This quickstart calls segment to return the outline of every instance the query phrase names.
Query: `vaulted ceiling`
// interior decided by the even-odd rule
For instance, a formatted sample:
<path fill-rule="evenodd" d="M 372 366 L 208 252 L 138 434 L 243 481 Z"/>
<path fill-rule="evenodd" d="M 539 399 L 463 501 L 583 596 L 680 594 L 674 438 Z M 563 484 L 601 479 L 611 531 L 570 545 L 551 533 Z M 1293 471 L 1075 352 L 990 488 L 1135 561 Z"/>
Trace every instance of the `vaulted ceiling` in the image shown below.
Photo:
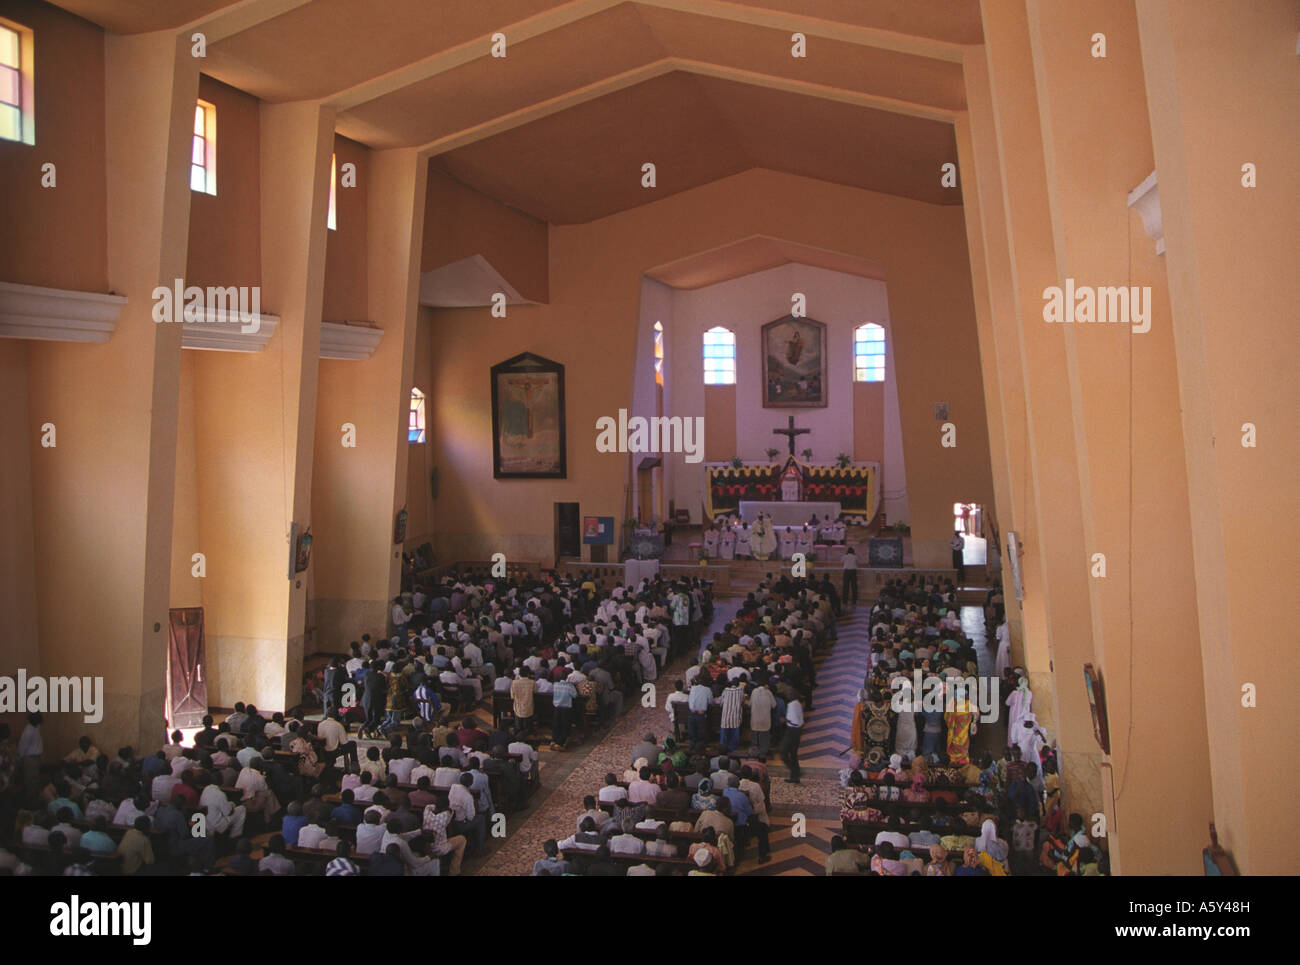
<path fill-rule="evenodd" d="M 978 0 L 391 0 L 367 5 L 350 0 L 57 0 L 60 6 L 116 32 L 202 31 L 209 41 L 204 73 L 267 101 L 320 100 L 336 107 L 338 132 L 373 148 L 415 147 L 434 158 L 434 166 L 491 197 L 555 224 L 587 222 L 751 168 L 762 167 L 938 204 L 959 204 L 960 191 L 940 187 L 940 165 L 957 159 L 951 118 L 965 109 L 961 62 L 964 47 L 982 42 Z M 656 164 L 657 188 L 649 194 L 641 186 L 641 168 L 647 161 Z M 793 33 L 805 35 L 807 57 L 791 56 Z M 492 57 L 492 36 L 506 36 L 506 57 Z"/>

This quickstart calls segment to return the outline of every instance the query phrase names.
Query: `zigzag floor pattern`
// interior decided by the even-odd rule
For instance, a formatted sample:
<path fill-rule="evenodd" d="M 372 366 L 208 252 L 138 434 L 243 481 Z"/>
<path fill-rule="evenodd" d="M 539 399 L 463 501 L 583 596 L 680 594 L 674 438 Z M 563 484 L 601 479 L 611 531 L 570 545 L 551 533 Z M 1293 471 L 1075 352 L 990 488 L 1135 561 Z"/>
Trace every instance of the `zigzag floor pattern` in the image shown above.
<path fill-rule="evenodd" d="M 737 875 L 775 876 L 782 875 L 825 875 L 825 862 L 832 836 L 840 832 L 838 771 L 846 765 L 853 711 L 864 679 L 869 656 L 869 606 L 859 605 L 845 614 L 837 624 L 838 638 L 831 650 L 818 661 L 812 711 L 808 712 L 799 755 L 803 784 L 797 788 L 781 783 L 788 773 L 776 758 L 770 763 L 775 795 L 794 797 L 793 802 L 774 803 L 770 809 L 771 862 L 759 865 L 756 846 L 751 844 L 735 871 Z"/>

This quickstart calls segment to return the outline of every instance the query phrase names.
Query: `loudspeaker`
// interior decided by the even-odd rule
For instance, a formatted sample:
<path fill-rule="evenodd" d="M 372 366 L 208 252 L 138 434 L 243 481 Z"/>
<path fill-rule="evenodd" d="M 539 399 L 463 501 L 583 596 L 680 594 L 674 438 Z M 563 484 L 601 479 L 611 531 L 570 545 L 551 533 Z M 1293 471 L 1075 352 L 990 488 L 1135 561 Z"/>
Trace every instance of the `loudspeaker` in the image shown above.
<path fill-rule="evenodd" d="M 435 500 L 438 496 L 438 468 L 431 469 L 430 478 L 430 482 L 431 498 Z"/>

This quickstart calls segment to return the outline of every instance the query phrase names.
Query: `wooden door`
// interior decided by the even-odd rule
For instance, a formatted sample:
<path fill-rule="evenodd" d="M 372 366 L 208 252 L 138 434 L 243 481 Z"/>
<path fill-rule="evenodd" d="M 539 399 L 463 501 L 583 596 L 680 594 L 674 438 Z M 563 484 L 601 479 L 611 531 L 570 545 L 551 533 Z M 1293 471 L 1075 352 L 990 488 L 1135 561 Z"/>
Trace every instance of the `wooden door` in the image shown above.
<path fill-rule="evenodd" d="M 201 607 L 189 608 L 174 608 L 169 611 L 169 635 L 167 681 L 167 716 L 169 730 L 200 727 L 208 709 L 206 687 L 204 633 L 204 613 Z"/>

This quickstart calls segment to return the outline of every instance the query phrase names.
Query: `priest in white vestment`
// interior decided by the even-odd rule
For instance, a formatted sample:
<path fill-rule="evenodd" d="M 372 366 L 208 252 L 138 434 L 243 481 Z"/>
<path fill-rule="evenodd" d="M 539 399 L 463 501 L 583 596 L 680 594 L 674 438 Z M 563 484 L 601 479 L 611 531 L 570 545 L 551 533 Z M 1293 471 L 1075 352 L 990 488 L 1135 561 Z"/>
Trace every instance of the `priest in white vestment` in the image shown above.
<path fill-rule="evenodd" d="M 764 513 L 759 518 L 753 530 L 751 541 L 754 557 L 760 560 L 768 560 L 777 549 L 778 544 L 771 519 Z"/>

